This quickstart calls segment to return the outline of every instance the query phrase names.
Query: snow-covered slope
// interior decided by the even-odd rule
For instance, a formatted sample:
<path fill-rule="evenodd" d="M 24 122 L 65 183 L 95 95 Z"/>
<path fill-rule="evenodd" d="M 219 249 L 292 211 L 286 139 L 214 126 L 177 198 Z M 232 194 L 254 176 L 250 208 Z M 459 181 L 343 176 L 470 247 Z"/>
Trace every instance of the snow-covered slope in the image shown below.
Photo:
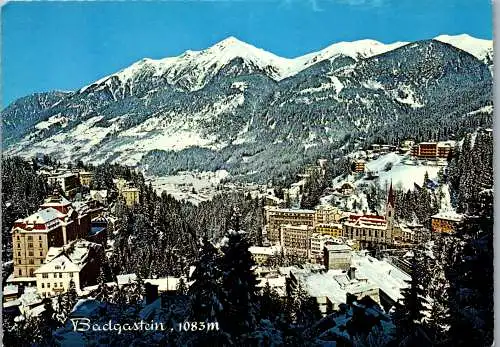
<path fill-rule="evenodd" d="M 236 58 L 241 58 L 255 68 L 265 73 L 270 77 L 278 81 L 291 76 L 319 62 L 342 54 L 356 59 L 369 57 L 392 50 L 407 44 L 406 42 L 398 42 L 390 44 L 384 44 L 377 41 L 368 39 L 351 42 L 341 42 L 333 44 L 322 50 L 291 59 L 281 57 L 241 41 L 234 37 L 229 37 L 205 50 L 195 51 L 189 50 L 176 57 L 170 57 L 157 60 L 145 58 L 118 72 L 100 79 L 91 85 L 106 84 L 113 76 L 123 83 L 127 83 L 134 80 L 136 76 L 146 71 L 152 71 L 154 77 L 164 76 L 169 84 L 176 85 L 182 80 L 181 85 L 192 91 L 202 88 L 223 67 Z M 79 91 L 85 92 L 90 86 L 86 86 Z"/>
<path fill-rule="evenodd" d="M 276 81 L 292 76 L 305 69 L 319 62 L 341 55 L 351 57 L 357 60 L 381 54 L 408 44 L 408 42 L 398 42 L 386 44 L 373 40 L 367 39 L 350 42 L 339 42 L 331 45 L 321 50 L 291 59 L 281 57 L 241 41 L 234 37 L 229 37 L 207 49 L 199 51 L 193 51 L 189 50 L 178 56 L 155 60 L 147 58 L 141 60 L 118 72 L 100 79 L 92 84 L 91 86 L 110 86 L 112 77 L 116 78 L 123 84 L 128 84 L 132 88 L 132 83 L 137 77 L 147 72 L 154 78 L 165 78 L 169 85 L 179 86 L 190 91 L 201 89 L 212 78 L 228 63 L 237 58 L 241 58 L 248 64 L 251 69 L 259 70 Z M 482 61 L 489 62 L 493 54 L 493 44 L 491 40 L 485 40 L 474 38 L 466 34 L 452 36 L 448 35 L 440 35 L 434 39 L 450 44 L 475 56 Z M 79 91 L 84 92 L 90 87 L 86 86 Z"/>
<path fill-rule="evenodd" d="M 440 35 L 434 39 L 442 42 L 447 43 L 469 53 L 473 55 L 480 60 L 487 63 L 491 60 L 492 64 L 493 54 L 493 41 L 475 38 L 467 34 L 463 34 L 459 35 Z"/>

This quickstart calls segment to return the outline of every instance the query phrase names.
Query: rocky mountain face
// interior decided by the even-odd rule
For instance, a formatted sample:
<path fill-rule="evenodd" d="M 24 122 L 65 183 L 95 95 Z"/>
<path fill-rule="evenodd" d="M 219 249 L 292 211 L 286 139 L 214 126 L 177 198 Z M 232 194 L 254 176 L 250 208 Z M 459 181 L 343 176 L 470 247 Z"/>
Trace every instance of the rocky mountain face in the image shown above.
<path fill-rule="evenodd" d="M 207 170 L 226 169 L 235 177 L 262 182 L 294 171 L 297 167 L 320 157 L 332 158 L 359 140 L 395 142 L 407 137 L 425 140 L 454 136 L 470 126 L 490 126 L 492 115 L 492 42 L 464 35 L 438 37 L 432 40 L 386 45 L 370 40 L 337 43 L 321 51 L 293 59 L 281 58 L 233 38 L 229 38 L 203 51 L 188 51 L 177 57 L 158 60 L 144 59 L 120 71 L 72 93 L 49 92 L 19 99 L 2 111 L 3 143 L 7 154 L 33 155 L 39 153 L 51 154 L 63 160 L 81 159 L 97 163 L 108 161 L 140 166 L 155 174 L 169 174 L 181 170 Z"/>

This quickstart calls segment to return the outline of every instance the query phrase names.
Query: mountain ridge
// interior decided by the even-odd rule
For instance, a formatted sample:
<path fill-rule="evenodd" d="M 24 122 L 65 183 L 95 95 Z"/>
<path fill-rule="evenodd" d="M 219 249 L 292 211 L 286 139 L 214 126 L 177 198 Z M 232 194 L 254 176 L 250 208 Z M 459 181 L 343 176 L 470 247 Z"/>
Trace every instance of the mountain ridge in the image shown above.
<path fill-rule="evenodd" d="M 38 109 L 18 106 L 2 111 L 3 122 L 20 123 L 22 131 L 7 132 L 4 138 L 8 154 L 33 155 L 37 153 L 50 153 L 62 160 L 86 159 L 96 162 L 114 161 L 131 165 L 139 165 L 160 174 L 185 169 L 228 169 L 232 175 L 274 177 L 291 172 L 297 167 L 320 156 L 338 155 L 354 143 L 353 138 L 362 137 L 372 142 L 381 137 L 385 141 L 396 141 L 406 136 L 428 139 L 448 136 L 471 124 L 477 125 L 490 122 L 491 112 L 481 112 L 473 119 L 467 115 L 492 104 L 492 80 L 488 65 L 474 56 L 448 43 L 437 40 L 416 41 L 370 56 L 337 53 L 329 55 L 334 49 L 313 64 L 293 75 L 277 80 L 275 74 L 281 70 L 268 68 L 253 49 L 243 57 L 236 56 L 231 38 L 215 48 L 227 52 L 217 67 L 205 70 L 206 74 L 184 70 L 174 85 L 168 81 L 168 72 L 160 73 L 144 59 L 145 68 L 134 70 L 134 78 L 126 80 L 114 75 L 64 97 L 54 106 L 23 117 L 22 110 Z M 213 52 L 208 52 L 203 59 L 213 63 Z M 203 87 L 189 90 L 201 80 Z M 187 52 L 188 61 L 197 55 Z M 375 51 L 363 51 L 369 55 Z M 30 105 L 29 97 L 24 103 Z"/>

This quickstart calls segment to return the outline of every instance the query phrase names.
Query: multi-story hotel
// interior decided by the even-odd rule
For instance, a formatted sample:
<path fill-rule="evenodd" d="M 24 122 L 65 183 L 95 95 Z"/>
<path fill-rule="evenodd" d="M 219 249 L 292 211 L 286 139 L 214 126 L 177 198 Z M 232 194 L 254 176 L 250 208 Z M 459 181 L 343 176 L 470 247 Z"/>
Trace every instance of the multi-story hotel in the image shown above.
<path fill-rule="evenodd" d="M 455 146 L 455 141 L 444 141 L 442 142 L 422 142 L 413 146 L 411 149 L 411 155 L 417 158 L 427 160 L 435 160 L 439 158 L 446 159 L 452 153 Z"/>
<path fill-rule="evenodd" d="M 15 221 L 12 231 L 13 253 L 14 268 L 13 279 L 16 282 L 22 282 L 24 278 L 28 282 L 33 281 L 35 270 L 42 265 L 50 247 L 60 247 L 75 239 L 85 237 L 90 230 L 90 218 L 83 206 L 75 207 L 68 200 L 61 196 L 56 192 L 41 205 L 41 210 L 23 219 L 19 219 Z"/>
<path fill-rule="evenodd" d="M 309 258 L 310 252 L 310 238 L 314 229 L 312 226 L 306 225 L 293 225 L 290 224 L 286 225 L 281 225 L 281 244 L 283 247 L 285 254 L 292 255 L 305 259 Z"/>
<path fill-rule="evenodd" d="M 309 258 L 318 263 L 323 263 L 323 250 L 325 246 L 331 244 L 336 244 L 332 236 L 326 235 L 322 235 L 318 233 L 312 233 L 310 237 L 310 247 Z"/>
<path fill-rule="evenodd" d="M 69 172 L 70 173 L 65 173 L 53 176 L 48 177 L 48 181 L 49 185 L 53 186 L 58 185 L 67 197 L 73 197 L 76 193 L 80 184 L 80 181 L 77 174 Z"/>
<path fill-rule="evenodd" d="M 316 232 L 322 235 L 327 235 L 333 237 L 338 238 L 343 236 L 343 228 L 342 224 L 338 223 L 327 223 L 323 224 L 317 224 L 315 228 Z"/>
<path fill-rule="evenodd" d="M 80 182 L 81 185 L 86 186 L 90 186 L 91 182 L 92 184 L 93 177 L 93 173 L 91 172 L 84 171 L 80 171 L 78 174 Z"/>
<path fill-rule="evenodd" d="M 314 221 L 315 225 L 320 224 L 335 223 L 339 221 L 342 217 L 343 215 L 341 211 L 336 207 L 328 205 L 320 205 L 315 208 L 315 212 Z"/>
<path fill-rule="evenodd" d="M 282 225 L 295 225 L 293 226 L 305 225 L 313 227 L 315 222 L 315 210 L 297 209 L 282 209 L 270 206 L 264 207 L 267 226 L 267 238 L 272 243 L 278 243 L 281 239 L 280 234 Z"/>
<path fill-rule="evenodd" d="M 140 195 L 139 189 L 131 187 L 127 187 L 122 189 L 121 192 L 127 206 L 131 206 L 139 203 L 139 193 Z"/>
<path fill-rule="evenodd" d="M 280 242 L 280 230 L 281 225 L 306 225 L 312 227 L 319 225 L 323 225 L 322 230 L 324 230 L 326 234 L 333 234 L 334 223 L 337 223 L 343 217 L 343 213 L 336 207 L 324 205 L 320 205 L 315 208 L 315 210 L 297 209 L 285 209 L 269 206 L 264 207 L 267 226 L 267 234 L 268 240 L 272 243 Z"/>

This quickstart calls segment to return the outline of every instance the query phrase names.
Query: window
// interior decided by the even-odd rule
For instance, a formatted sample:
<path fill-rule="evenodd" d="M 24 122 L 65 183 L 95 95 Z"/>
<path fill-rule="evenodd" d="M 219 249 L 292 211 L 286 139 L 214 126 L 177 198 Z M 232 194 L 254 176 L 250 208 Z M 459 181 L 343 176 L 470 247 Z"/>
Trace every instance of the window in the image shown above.
<path fill-rule="evenodd" d="M 60 283 L 60 287 L 62 288 L 63 287 L 63 283 L 61 281 Z"/>
<path fill-rule="evenodd" d="M 43 273 L 42 276 L 42 278 L 48 278 L 48 274 L 47 273 Z"/>
<path fill-rule="evenodd" d="M 33 248 L 33 243 L 28 243 L 28 248 Z"/>
<path fill-rule="evenodd" d="M 59 278 L 62 278 L 62 273 L 59 273 Z"/>
<path fill-rule="evenodd" d="M 29 264 L 34 264 L 34 259 L 29 259 Z"/>
<path fill-rule="evenodd" d="M 368 231 L 368 236 L 371 237 L 372 235 L 371 230 Z"/>
<path fill-rule="evenodd" d="M 54 286 L 52 287 L 56 288 L 57 287 L 57 283 L 55 282 L 54 281 Z"/>
<path fill-rule="evenodd" d="M 42 239 L 41 234 L 39 237 L 40 242 Z"/>
<path fill-rule="evenodd" d="M 21 246 L 19 242 L 17 245 L 17 248 L 21 248 Z"/>
<path fill-rule="evenodd" d="M 20 257 L 21 256 L 21 252 L 19 252 L 16 254 Z"/>
<path fill-rule="evenodd" d="M 33 237 L 31 236 L 27 236 L 27 240 L 30 241 L 34 240 L 33 239 Z"/>
<path fill-rule="evenodd" d="M 60 267 L 61 266 L 57 265 L 56 264 L 55 269 L 60 269 Z"/>
<path fill-rule="evenodd" d="M 17 240 L 20 240 L 20 238 L 21 237 L 17 236 Z"/>
<path fill-rule="evenodd" d="M 39 248 L 42 248 L 42 243 L 39 243 Z"/>
<path fill-rule="evenodd" d="M 50 283 L 47 283 L 47 288 L 50 288 Z"/>
<path fill-rule="evenodd" d="M 30 277 L 33 277 L 34 275 L 34 269 L 32 268 L 31 267 L 29 271 Z"/>
<path fill-rule="evenodd" d="M 19 276 L 22 276 L 22 271 L 20 268 L 18 271 Z"/>
<path fill-rule="evenodd" d="M 30 256 L 34 256 L 34 252 L 33 251 L 29 251 L 28 254 Z"/>
<path fill-rule="evenodd" d="M 40 256 L 43 256 L 43 251 L 40 251 Z"/>
<path fill-rule="evenodd" d="M 44 283 L 41 283 L 41 288 L 45 288 L 45 287 Z"/>
<path fill-rule="evenodd" d="M 73 273 L 69 273 L 70 278 L 73 278 Z"/>
<path fill-rule="evenodd" d="M 18 261 L 18 264 L 21 264 L 22 262 L 20 258 Z"/>

